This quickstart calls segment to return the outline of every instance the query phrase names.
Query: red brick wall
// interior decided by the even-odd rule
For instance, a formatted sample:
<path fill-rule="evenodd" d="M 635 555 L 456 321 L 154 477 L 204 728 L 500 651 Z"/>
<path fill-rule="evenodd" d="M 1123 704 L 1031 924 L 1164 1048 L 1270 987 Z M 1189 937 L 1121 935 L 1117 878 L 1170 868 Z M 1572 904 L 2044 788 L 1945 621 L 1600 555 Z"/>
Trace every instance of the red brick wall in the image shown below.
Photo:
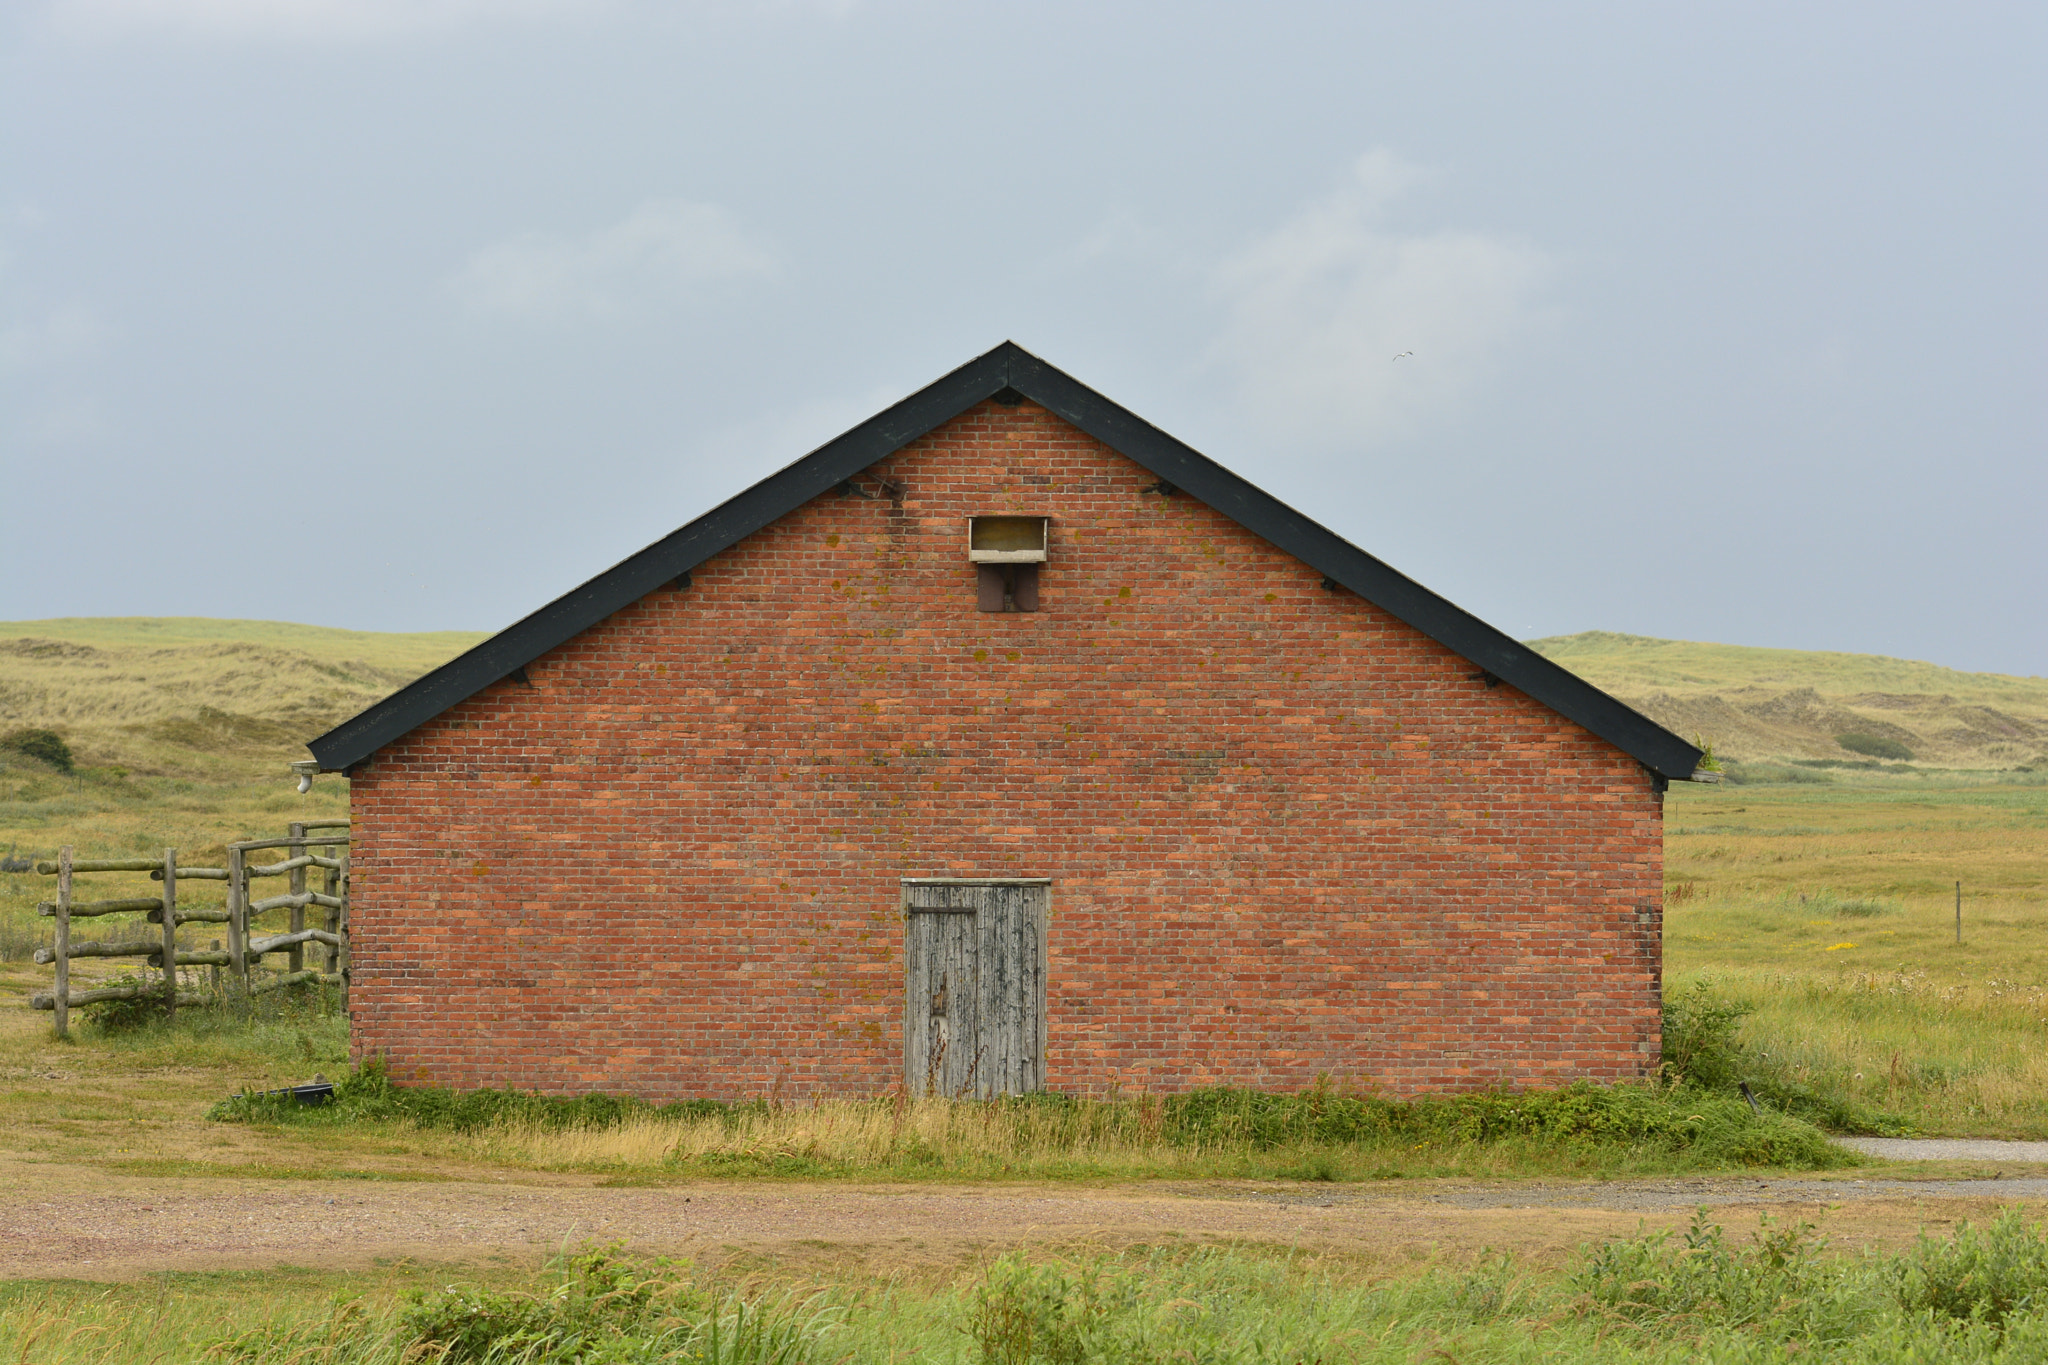
<path fill-rule="evenodd" d="M 1220 1081 L 1286 1090 L 1327 1076 L 1395 1094 L 1640 1076 L 1657 1061 L 1662 809 L 1647 772 L 1613 747 L 1505 685 L 1488 689 L 1470 664 L 1200 503 L 1144 492 L 1157 478 L 1039 408 L 983 404 L 873 468 L 904 488 L 902 500 L 823 497 L 697 568 L 690 589 L 655 593 L 529 666 L 531 687 L 499 683 L 388 748 L 354 776 L 354 1028 L 358 1054 L 384 1053 L 399 1080 L 676 1096 L 878 1094 L 899 1081 L 902 985 L 899 877 L 1051 876 L 1047 1080 L 1054 1090 L 1175 1089 Z M 965 518 L 1000 511 L 1051 515 L 1051 552 L 1037 614 L 978 614 Z"/>

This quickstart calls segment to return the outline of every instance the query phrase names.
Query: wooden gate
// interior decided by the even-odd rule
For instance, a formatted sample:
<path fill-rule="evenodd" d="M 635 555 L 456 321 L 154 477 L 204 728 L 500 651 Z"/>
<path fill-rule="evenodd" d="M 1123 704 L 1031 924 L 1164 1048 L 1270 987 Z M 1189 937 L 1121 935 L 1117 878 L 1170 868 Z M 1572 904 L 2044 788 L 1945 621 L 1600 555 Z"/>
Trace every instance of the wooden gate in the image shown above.
<path fill-rule="evenodd" d="M 1045 936 L 1049 905 L 1049 879 L 926 879 L 904 879 L 902 886 L 906 925 L 905 1082 L 911 1094 L 977 1098 L 1034 1092 L 1043 1088 L 1045 1020 Z"/>

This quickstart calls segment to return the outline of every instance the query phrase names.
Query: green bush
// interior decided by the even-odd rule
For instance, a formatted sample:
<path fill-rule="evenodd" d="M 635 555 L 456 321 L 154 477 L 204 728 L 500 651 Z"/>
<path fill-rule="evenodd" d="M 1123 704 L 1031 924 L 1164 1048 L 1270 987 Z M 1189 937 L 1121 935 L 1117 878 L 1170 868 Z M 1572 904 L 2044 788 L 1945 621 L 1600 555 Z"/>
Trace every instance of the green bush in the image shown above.
<path fill-rule="evenodd" d="M 1662 1068 L 1667 1079 L 1674 1084 L 1692 1084 L 1710 1091 L 1735 1092 L 1740 1082 L 1740 1045 L 1735 1038 L 1742 1020 L 1753 1011 L 1746 1005 L 1716 998 L 1709 983 L 1701 980 L 1680 996 L 1665 998 L 1662 1015 Z"/>
<path fill-rule="evenodd" d="M 610 1358 L 604 1348 L 677 1324 L 702 1320 L 704 1301 L 674 1270 L 683 1268 L 661 1260 L 646 1268 L 619 1258 L 620 1243 L 587 1249 L 562 1259 L 559 1282 L 546 1294 L 524 1294 L 471 1287 L 453 1287 L 415 1294 L 399 1319 L 413 1357 L 466 1365 L 515 1358 L 550 1361 Z"/>
<path fill-rule="evenodd" d="M 2048 1244 L 2037 1225 L 2029 1225 L 2018 1209 L 2006 1209 L 1988 1229 L 1980 1230 L 1965 1222 L 1947 1239 L 1922 1238 L 1898 1265 L 1896 1292 L 1900 1306 L 1909 1312 L 1926 1312 L 1954 1320 L 1985 1323 L 2001 1328 L 2011 1317 L 2048 1308 Z"/>
<path fill-rule="evenodd" d="M 1034 1264 L 1014 1253 L 992 1264 L 971 1302 L 964 1330 L 977 1345 L 983 1365 L 1083 1365 L 1107 1358 L 1119 1320 L 1130 1307 L 1127 1285 L 1108 1275 L 1100 1262 L 1071 1270 L 1056 1264 Z"/>
<path fill-rule="evenodd" d="M 53 730 L 32 727 L 16 729 L 0 737 L 0 749 L 7 749 L 38 760 L 60 772 L 70 775 L 75 769 L 74 757 L 67 743 Z"/>
<path fill-rule="evenodd" d="M 1668 1232 L 1602 1244 L 1588 1250 L 1569 1278 L 1582 1297 L 1575 1306 L 1578 1313 L 1663 1336 L 1678 1330 L 1729 1329 L 1818 1344 L 1844 1342 L 1862 1333 L 1882 1310 L 1882 1301 L 1868 1290 L 1866 1277 L 1849 1275 L 1818 1257 L 1824 1245 L 1814 1239 L 1809 1224 L 1774 1229 L 1766 1217 L 1752 1246 L 1733 1248 L 1702 1208 L 1676 1242 Z"/>
<path fill-rule="evenodd" d="M 165 995 L 161 974 L 145 976 L 126 974 L 95 985 L 116 986 L 139 986 L 144 993 L 133 998 L 96 1001 L 76 1008 L 82 1021 L 101 1033 L 129 1032 L 139 1029 L 165 1017 Z"/>
<path fill-rule="evenodd" d="M 1399 1101 L 1344 1095 L 1321 1088 L 1293 1095 L 1224 1087 L 1205 1088 L 1165 1099 L 1162 1136 L 1182 1145 L 1242 1145 L 1257 1150 L 1311 1146 L 1432 1145 L 1443 1147 L 1531 1138 L 1560 1145 L 1641 1147 L 1669 1152 L 1689 1152 L 1712 1164 L 1771 1165 L 1823 1170 L 1857 1161 L 1804 1121 L 1771 1113 L 1755 1114 L 1739 1098 L 1707 1092 L 1626 1085 L 1604 1087 L 1580 1081 L 1554 1091 L 1500 1091 Z"/>
<path fill-rule="evenodd" d="M 254 1365 L 401 1365 L 405 1362 L 444 1362 L 451 1365 L 653 1365 L 657 1362 L 699 1362 L 703 1365 L 805 1365 L 820 1358 L 823 1339 L 836 1326 L 837 1309 L 791 1296 L 756 1301 L 736 1293 L 708 1294 L 690 1281 L 688 1262 L 637 1262 L 621 1257 L 617 1243 L 569 1254 L 549 1263 L 556 1282 L 527 1293 L 463 1285 L 410 1294 L 394 1319 L 372 1322 L 358 1299 L 342 1303 L 324 1321 L 273 1322 L 215 1343 L 204 1357 Z"/>
<path fill-rule="evenodd" d="M 1847 750 L 1874 758 L 1898 761 L 1911 761 L 1914 757 L 1913 751 L 1904 744 L 1896 740 L 1863 732 L 1851 731 L 1834 736 L 1838 745 Z"/>

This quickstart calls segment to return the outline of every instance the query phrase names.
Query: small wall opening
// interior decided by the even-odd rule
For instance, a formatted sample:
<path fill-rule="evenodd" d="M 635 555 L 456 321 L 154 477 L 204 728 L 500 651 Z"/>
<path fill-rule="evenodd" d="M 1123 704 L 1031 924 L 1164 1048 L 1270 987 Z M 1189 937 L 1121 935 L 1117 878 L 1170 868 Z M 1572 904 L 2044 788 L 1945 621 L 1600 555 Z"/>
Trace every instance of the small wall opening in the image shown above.
<path fill-rule="evenodd" d="M 979 564 L 977 568 L 977 608 L 983 612 L 1035 612 L 1039 610 L 1039 564 Z"/>

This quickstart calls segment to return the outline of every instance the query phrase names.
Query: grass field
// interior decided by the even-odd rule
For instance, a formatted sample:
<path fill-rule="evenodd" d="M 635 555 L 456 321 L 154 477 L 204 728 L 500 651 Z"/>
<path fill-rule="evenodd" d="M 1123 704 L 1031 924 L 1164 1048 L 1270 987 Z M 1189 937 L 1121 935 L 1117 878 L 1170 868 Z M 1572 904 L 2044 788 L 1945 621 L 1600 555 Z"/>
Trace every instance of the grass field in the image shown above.
<path fill-rule="evenodd" d="M 2048 1137 L 2048 783 L 2025 773 L 1925 784 L 1860 774 L 1825 785 L 1674 786 L 1667 803 L 1666 989 L 1681 990 L 1699 979 L 1755 1008 L 1743 1031 L 1757 1069 L 1806 1081 L 1901 1115 L 1927 1134 Z M 1956 942 L 1956 882 L 1963 884 L 1962 942 Z"/>

